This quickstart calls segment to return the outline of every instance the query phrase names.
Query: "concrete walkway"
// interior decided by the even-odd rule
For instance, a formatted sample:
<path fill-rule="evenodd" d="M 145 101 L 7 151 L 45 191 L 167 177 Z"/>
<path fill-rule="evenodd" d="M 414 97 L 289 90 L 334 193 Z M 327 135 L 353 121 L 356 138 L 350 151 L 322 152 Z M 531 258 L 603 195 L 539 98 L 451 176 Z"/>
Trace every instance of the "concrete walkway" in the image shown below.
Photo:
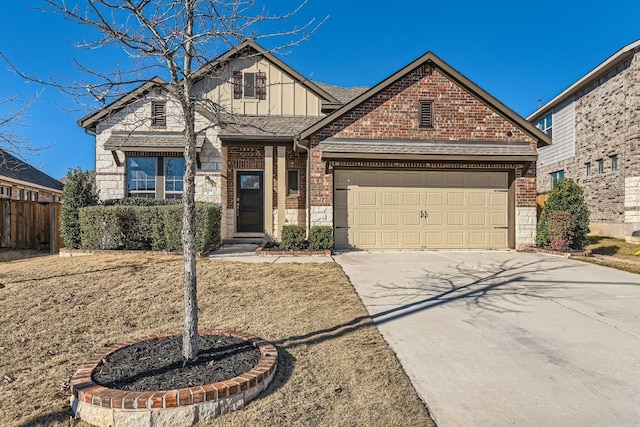
<path fill-rule="evenodd" d="M 351 252 L 335 256 L 355 287 L 381 332 L 396 354 L 439 426 L 634 426 L 640 424 L 640 276 L 585 263 L 544 255 L 494 251 L 472 252 L 399 251 L 395 252 Z"/>

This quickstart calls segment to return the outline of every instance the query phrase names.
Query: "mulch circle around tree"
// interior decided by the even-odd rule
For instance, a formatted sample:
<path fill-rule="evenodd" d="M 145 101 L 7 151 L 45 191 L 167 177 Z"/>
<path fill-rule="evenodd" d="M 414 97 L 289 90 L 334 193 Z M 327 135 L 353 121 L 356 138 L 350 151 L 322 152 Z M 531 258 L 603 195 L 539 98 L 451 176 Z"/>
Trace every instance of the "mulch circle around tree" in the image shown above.
<path fill-rule="evenodd" d="M 199 356 L 195 361 L 183 366 L 182 347 L 182 337 L 178 336 L 159 339 L 149 339 L 123 348 L 108 355 L 101 366 L 92 376 L 95 383 L 109 388 L 130 391 L 170 390 L 215 383 L 233 378 L 249 371 L 257 364 L 260 358 L 260 351 L 249 342 L 238 338 L 219 335 L 200 335 L 199 340 Z"/>

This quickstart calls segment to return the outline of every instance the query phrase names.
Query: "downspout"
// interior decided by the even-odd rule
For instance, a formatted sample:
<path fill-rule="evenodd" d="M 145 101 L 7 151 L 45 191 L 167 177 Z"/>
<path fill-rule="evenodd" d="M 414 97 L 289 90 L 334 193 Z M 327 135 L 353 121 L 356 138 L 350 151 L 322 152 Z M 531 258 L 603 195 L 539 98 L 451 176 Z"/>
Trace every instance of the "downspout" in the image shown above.
<path fill-rule="evenodd" d="M 294 136 L 294 150 L 297 150 L 299 148 L 307 152 L 306 173 L 306 205 L 307 209 L 306 218 L 306 236 L 308 239 L 309 235 L 311 226 L 311 196 L 310 192 L 311 172 L 311 153 L 309 148 L 299 143 L 299 136 Z"/>

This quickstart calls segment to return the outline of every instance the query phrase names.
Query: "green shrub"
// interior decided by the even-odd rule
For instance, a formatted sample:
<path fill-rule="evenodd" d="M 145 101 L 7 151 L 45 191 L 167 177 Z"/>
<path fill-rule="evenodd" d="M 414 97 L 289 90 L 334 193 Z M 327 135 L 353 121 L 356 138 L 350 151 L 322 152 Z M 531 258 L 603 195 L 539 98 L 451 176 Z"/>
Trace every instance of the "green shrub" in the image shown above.
<path fill-rule="evenodd" d="M 333 231 L 332 227 L 328 226 L 314 226 L 310 228 L 309 239 L 309 244 L 308 248 L 311 250 L 321 250 L 332 249 L 334 244 L 333 237 Z"/>
<path fill-rule="evenodd" d="M 60 223 L 62 238 L 66 247 L 71 248 L 81 248 L 81 228 L 79 216 L 79 210 L 84 207 L 97 205 L 99 201 L 98 195 L 93 188 L 91 175 L 88 171 L 84 171 L 80 168 L 68 169 L 66 181 L 63 191 L 63 202 L 60 217 Z"/>
<path fill-rule="evenodd" d="M 86 249 L 113 249 L 181 251 L 182 247 L 181 237 L 183 208 L 181 204 L 169 204 L 171 205 L 149 206 L 119 205 L 88 207 L 80 210 L 82 247 Z M 219 205 L 207 203 L 196 203 L 196 247 L 198 251 L 205 251 L 211 244 L 220 240 L 220 222 L 221 210 Z"/>
<path fill-rule="evenodd" d="M 182 204 L 182 201 L 179 199 L 159 199 L 151 198 L 131 197 L 126 198 L 116 199 L 109 199 L 105 200 L 102 204 L 106 206 L 156 206 L 173 205 Z"/>
<path fill-rule="evenodd" d="M 551 243 L 549 233 L 549 224 L 552 212 L 563 211 L 570 213 L 574 218 L 575 222 L 575 226 L 573 230 L 573 249 L 583 249 L 587 242 L 587 235 L 589 232 L 589 211 L 584 199 L 583 191 L 572 179 L 566 178 L 557 182 L 555 187 L 549 194 L 549 196 L 543 208 L 537 225 L 536 244 L 540 247 L 549 247 Z"/>
<path fill-rule="evenodd" d="M 284 250 L 299 249 L 303 249 L 305 245 L 305 237 L 306 227 L 301 225 L 284 225 L 282 229 L 282 234 L 280 243 L 279 247 Z"/>
<path fill-rule="evenodd" d="M 575 218 L 570 213 L 563 211 L 557 211 L 552 213 L 549 222 L 549 226 L 548 228 L 551 248 L 561 251 L 566 251 L 573 247 L 575 223 Z"/>

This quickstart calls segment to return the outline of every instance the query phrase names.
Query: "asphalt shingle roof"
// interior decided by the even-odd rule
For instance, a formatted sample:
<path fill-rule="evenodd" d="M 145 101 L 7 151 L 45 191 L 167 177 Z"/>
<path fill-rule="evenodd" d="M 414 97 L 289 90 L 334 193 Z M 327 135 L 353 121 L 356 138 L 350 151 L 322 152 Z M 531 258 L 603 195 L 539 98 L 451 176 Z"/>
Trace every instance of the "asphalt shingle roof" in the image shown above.
<path fill-rule="evenodd" d="M 313 82 L 318 86 L 340 101 L 342 103 L 346 103 L 350 101 L 366 91 L 370 87 L 363 86 L 349 87 L 349 88 L 337 86 L 325 83 L 317 82 Z"/>
<path fill-rule="evenodd" d="M 220 135 L 227 135 L 264 136 L 289 136 L 293 137 L 322 118 L 313 116 L 264 116 L 242 115 L 233 115 L 222 121 Z"/>
<path fill-rule="evenodd" d="M 105 143 L 104 147 L 106 150 L 137 151 L 143 148 L 149 151 L 164 151 L 169 150 L 182 151 L 185 145 L 184 134 L 180 132 L 164 132 L 156 131 L 154 132 L 113 132 Z M 198 149 L 203 147 L 205 135 L 198 135 L 196 145 Z"/>
<path fill-rule="evenodd" d="M 342 153 L 389 154 L 391 155 L 406 154 L 428 155 L 493 156 L 537 156 L 536 151 L 526 142 L 505 143 L 501 142 L 453 141 L 438 141 L 394 140 L 334 139 L 330 138 L 321 142 L 320 146 L 323 152 Z"/>
<path fill-rule="evenodd" d="M 36 185 L 59 191 L 63 190 L 63 184 L 59 181 L 5 151 L 0 149 L 0 175 L 7 178 L 27 182 Z"/>

